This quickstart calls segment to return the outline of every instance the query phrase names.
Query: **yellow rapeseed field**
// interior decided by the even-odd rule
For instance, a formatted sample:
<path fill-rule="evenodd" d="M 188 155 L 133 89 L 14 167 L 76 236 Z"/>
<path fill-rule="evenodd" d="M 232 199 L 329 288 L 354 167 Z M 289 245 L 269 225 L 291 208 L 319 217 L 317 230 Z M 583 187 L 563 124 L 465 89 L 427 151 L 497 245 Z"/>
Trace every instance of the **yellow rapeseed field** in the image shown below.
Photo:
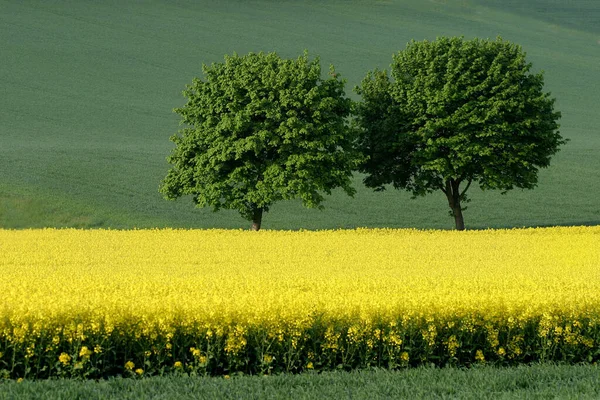
<path fill-rule="evenodd" d="M 106 375 L 131 372 L 132 376 L 169 369 L 211 373 L 289 371 L 309 369 L 377 365 L 398 366 L 429 362 L 467 364 L 475 362 L 550 359 L 573 361 L 597 361 L 600 336 L 600 227 L 469 231 L 464 232 L 376 229 L 325 231 L 143 230 L 0 230 L 0 368 L 6 376 Z"/>

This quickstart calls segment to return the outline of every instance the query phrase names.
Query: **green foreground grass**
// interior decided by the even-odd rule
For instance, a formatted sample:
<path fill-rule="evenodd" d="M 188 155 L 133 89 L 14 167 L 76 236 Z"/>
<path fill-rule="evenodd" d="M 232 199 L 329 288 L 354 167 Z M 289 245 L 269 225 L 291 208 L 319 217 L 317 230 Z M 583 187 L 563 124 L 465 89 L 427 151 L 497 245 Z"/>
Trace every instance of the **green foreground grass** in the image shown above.
<path fill-rule="evenodd" d="M 546 88 L 557 100 L 557 109 L 562 112 L 561 133 L 571 140 L 553 160 L 550 169 L 541 171 L 539 187 L 531 191 L 513 191 L 506 195 L 470 188 L 473 200 L 465 214 L 467 228 L 600 224 L 600 145 L 598 104 L 600 89 L 600 38 L 596 0 L 533 0 L 528 2 L 491 0 L 334 0 L 322 1 L 226 0 L 117 2 L 108 0 L 63 2 L 0 0 L 0 90 L 0 227 L 21 229 L 33 227 L 128 228 L 138 227 L 243 228 L 249 225 L 233 210 L 215 214 L 207 209 L 195 209 L 189 197 L 173 203 L 163 200 L 157 189 L 169 166 L 165 159 L 173 146 L 168 137 L 178 130 L 178 118 L 171 110 L 186 103 L 180 92 L 201 72 L 201 63 L 222 62 L 224 54 L 275 50 L 283 57 L 297 57 L 306 48 L 312 56 L 320 55 L 325 71 L 331 62 L 347 81 L 347 94 L 357 99 L 352 90 L 373 67 L 388 68 L 394 54 L 410 41 L 452 36 L 491 38 L 498 36 L 522 45 L 535 71 L 545 69 Z M 325 211 L 303 209 L 298 201 L 278 202 L 264 218 L 264 229 L 315 229 L 369 227 L 453 228 L 453 221 L 447 214 L 447 202 L 441 192 L 415 201 L 408 194 L 392 190 L 377 194 L 364 187 L 359 176 L 355 177 L 356 197 L 351 199 L 336 190 L 324 203 Z"/>
<path fill-rule="evenodd" d="M 200 377 L 173 376 L 132 379 L 117 378 L 99 382 L 89 381 L 61 380 L 22 382 L 11 381 L 0 383 L 0 399 L 149 399 L 316 399 L 334 399 L 447 398 L 471 399 L 492 398 L 508 399 L 535 398 L 600 399 L 600 367 L 588 365 L 566 365 L 540 364 L 510 368 L 483 366 L 468 369 L 446 368 L 420 368 L 397 371 L 380 370 L 293 375 L 233 377 L 229 379 Z"/>

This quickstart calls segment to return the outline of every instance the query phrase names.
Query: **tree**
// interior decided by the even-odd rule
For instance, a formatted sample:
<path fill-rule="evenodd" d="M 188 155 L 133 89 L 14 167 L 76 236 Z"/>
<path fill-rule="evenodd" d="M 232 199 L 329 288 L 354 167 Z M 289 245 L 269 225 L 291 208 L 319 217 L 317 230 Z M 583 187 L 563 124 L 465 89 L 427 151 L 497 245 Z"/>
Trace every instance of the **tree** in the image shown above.
<path fill-rule="evenodd" d="M 391 67 L 391 79 L 386 71 L 370 71 L 356 90 L 363 102 L 355 104 L 355 122 L 358 132 L 357 147 L 368 158 L 358 169 L 366 175 L 363 183 L 376 190 L 384 190 L 386 185 L 412 192 L 413 198 L 439 190 L 445 193 L 457 230 L 464 229 L 463 209 L 468 200 L 467 191 L 473 182 L 483 189 L 499 189 L 504 193 L 514 188 L 532 189 L 537 185 L 539 168 L 549 166 L 550 159 L 566 141 L 559 134 L 557 122 L 561 114 L 554 111 L 555 99 L 543 91 L 543 73 L 530 73 L 532 64 L 527 62 L 521 47 L 498 38 L 494 41 L 458 38 L 439 38 L 434 41 L 410 42 L 406 49 L 394 55 Z"/>
<path fill-rule="evenodd" d="M 304 206 L 322 208 L 323 192 L 330 195 L 332 189 L 339 187 L 351 196 L 356 192 L 351 186 L 352 171 L 356 169 L 361 157 L 353 148 L 353 141 L 346 120 L 351 110 L 351 101 L 345 97 L 343 81 L 331 65 L 328 79 L 322 78 L 319 58 L 309 60 L 307 51 L 296 59 L 282 59 L 275 53 L 255 54 L 225 56 L 225 62 L 202 67 L 206 79 L 194 79 L 183 93 L 188 100 L 185 106 L 174 111 L 182 117 L 183 129 L 170 138 L 177 145 L 167 159 L 172 165 L 159 190 L 168 199 L 175 199 L 183 195 L 192 195 L 197 207 L 211 206 L 215 212 L 222 208 L 238 210 L 242 216 L 252 222 L 252 230 L 259 230 L 263 215 L 275 201 L 287 199 L 301 198 Z"/>

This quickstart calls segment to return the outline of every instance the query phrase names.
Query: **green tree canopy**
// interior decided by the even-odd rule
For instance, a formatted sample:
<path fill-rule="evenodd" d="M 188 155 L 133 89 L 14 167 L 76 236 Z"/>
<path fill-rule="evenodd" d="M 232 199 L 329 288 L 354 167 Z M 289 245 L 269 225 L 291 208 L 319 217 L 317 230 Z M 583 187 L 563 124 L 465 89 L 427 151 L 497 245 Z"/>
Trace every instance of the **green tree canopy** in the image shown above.
<path fill-rule="evenodd" d="M 394 55 L 390 75 L 385 71 L 376 70 L 369 73 L 356 90 L 363 100 L 355 105 L 356 123 L 359 134 L 357 146 L 368 158 L 358 169 L 367 174 L 363 182 L 369 187 L 382 190 L 390 183 L 394 188 L 409 190 L 415 198 L 441 189 L 446 195 L 457 229 L 464 229 L 463 212 L 469 186 L 475 182 L 483 189 L 498 189 L 504 192 L 516 188 L 531 189 L 537 185 L 539 168 L 549 166 L 551 156 L 566 142 L 559 133 L 557 122 L 561 113 L 553 111 L 555 99 L 543 91 L 543 74 L 530 72 L 532 65 L 527 62 L 522 47 L 500 39 L 490 40 L 455 38 L 439 38 L 434 41 L 410 42 L 406 49 Z"/>
<path fill-rule="evenodd" d="M 308 207 L 322 207 L 323 193 L 330 194 L 332 189 L 340 187 L 351 196 L 355 191 L 351 186 L 351 177 L 359 162 L 360 154 L 353 150 L 351 132 L 346 122 L 351 110 L 351 102 L 344 94 L 344 82 L 331 65 L 328 79 L 322 77 L 319 58 L 310 61 L 307 52 L 296 59 L 282 59 L 275 53 L 225 56 L 225 62 L 202 67 L 206 79 L 194 79 L 183 93 L 188 100 L 185 106 L 174 111 L 182 117 L 183 129 L 170 138 L 177 145 L 167 159 L 172 165 L 159 190 L 168 200 L 191 194 L 198 207 L 210 206 L 216 211 L 222 208 L 238 210 L 242 216 L 251 221 L 253 230 L 259 230 L 263 215 L 275 201 L 298 198 Z"/>

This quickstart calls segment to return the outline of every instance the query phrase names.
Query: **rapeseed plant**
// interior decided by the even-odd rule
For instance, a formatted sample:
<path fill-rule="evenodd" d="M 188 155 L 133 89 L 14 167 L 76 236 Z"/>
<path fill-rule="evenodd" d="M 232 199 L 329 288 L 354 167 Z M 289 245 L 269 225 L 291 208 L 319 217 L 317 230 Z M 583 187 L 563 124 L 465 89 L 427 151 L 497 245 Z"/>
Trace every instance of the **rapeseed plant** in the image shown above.
<path fill-rule="evenodd" d="M 15 378 L 43 378 L 53 376 L 104 377 L 119 374 L 134 376 L 180 371 L 195 374 L 263 373 L 377 366 L 394 368 L 425 363 L 468 365 L 480 362 L 512 364 L 537 360 L 596 362 L 600 357 L 600 227 L 558 228 L 470 231 L 465 232 L 373 229 L 305 232 L 208 230 L 135 230 L 131 231 L 54 229 L 12 231 L 0 230 L 0 376 Z"/>

